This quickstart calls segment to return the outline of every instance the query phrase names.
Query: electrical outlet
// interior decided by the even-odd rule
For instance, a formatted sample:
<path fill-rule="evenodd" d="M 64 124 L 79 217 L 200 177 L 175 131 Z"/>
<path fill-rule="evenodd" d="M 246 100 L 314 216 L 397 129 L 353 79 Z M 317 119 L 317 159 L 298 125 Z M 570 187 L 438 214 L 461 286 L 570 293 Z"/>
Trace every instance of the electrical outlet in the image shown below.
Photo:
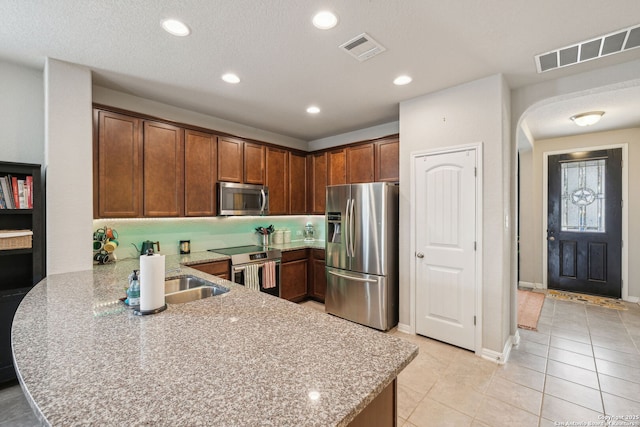
<path fill-rule="evenodd" d="M 301 230 L 297 230 L 296 232 L 296 236 L 298 237 L 303 235 L 303 232 Z"/>

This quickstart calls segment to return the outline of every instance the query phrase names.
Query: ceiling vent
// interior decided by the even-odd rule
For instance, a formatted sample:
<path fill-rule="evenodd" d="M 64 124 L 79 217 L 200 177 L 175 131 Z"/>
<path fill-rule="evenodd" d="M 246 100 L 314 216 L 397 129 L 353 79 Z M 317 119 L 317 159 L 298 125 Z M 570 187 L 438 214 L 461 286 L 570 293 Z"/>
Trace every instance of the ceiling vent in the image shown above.
<path fill-rule="evenodd" d="M 387 49 L 374 40 L 367 33 L 363 33 L 339 46 L 340 48 L 344 50 L 359 61 L 362 62 L 385 51 Z"/>
<path fill-rule="evenodd" d="M 640 26 L 636 26 L 621 30 L 602 36 L 535 56 L 537 71 L 540 73 L 576 64 L 640 47 Z"/>

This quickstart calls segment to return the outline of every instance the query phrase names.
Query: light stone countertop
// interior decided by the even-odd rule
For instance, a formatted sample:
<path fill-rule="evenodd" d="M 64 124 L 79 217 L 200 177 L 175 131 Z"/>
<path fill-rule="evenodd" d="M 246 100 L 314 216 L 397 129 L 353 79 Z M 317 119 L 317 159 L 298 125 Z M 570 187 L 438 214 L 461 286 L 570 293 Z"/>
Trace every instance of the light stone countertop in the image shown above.
<path fill-rule="evenodd" d="M 118 300 L 125 295 L 126 276 L 140 264 L 136 258 L 80 272 L 49 276 L 30 291 L 17 309 L 12 329 L 12 347 L 16 369 L 22 388 L 35 411 L 45 425 L 109 425 L 318 426 L 346 425 L 417 356 L 417 346 L 392 336 L 233 283 L 184 266 L 180 274 L 192 274 L 228 287 L 229 293 L 184 304 L 170 305 L 166 311 L 150 316 L 136 316 Z M 214 261 L 229 257 L 203 252 L 165 257 L 167 270 L 187 263 Z M 309 399 L 309 392 L 319 392 L 318 400 Z"/>

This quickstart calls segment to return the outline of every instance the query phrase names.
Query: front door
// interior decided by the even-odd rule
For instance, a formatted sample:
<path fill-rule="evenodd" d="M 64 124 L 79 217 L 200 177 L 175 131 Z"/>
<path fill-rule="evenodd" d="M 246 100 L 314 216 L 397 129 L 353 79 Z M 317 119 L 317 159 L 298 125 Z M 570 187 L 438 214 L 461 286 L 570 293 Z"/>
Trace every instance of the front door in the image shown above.
<path fill-rule="evenodd" d="M 621 297 L 622 197 L 622 149 L 609 149 L 587 152 L 580 152 L 549 156 L 548 161 L 548 220 L 547 235 L 548 257 L 548 288 L 619 298 Z"/>
<path fill-rule="evenodd" d="M 476 148 L 462 151 L 423 156 L 415 158 L 415 211 L 416 259 L 415 266 L 416 288 L 416 333 L 471 350 L 475 350 L 476 257 L 475 247 L 476 235 Z"/>

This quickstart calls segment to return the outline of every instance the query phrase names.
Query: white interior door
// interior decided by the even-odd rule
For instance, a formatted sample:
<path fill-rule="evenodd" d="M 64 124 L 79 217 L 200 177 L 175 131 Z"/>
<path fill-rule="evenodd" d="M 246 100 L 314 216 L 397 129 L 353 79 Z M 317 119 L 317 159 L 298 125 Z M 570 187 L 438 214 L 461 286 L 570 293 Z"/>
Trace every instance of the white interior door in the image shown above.
<path fill-rule="evenodd" d="M 476 236 L 476 148 L 462 151 L 428 155 L 415 158 L 415 198 L 414 202 L 416 247 L 415 277 L 416 283 L 416 333 L 475 351 L 476 269 L 475 241 Z"/>

